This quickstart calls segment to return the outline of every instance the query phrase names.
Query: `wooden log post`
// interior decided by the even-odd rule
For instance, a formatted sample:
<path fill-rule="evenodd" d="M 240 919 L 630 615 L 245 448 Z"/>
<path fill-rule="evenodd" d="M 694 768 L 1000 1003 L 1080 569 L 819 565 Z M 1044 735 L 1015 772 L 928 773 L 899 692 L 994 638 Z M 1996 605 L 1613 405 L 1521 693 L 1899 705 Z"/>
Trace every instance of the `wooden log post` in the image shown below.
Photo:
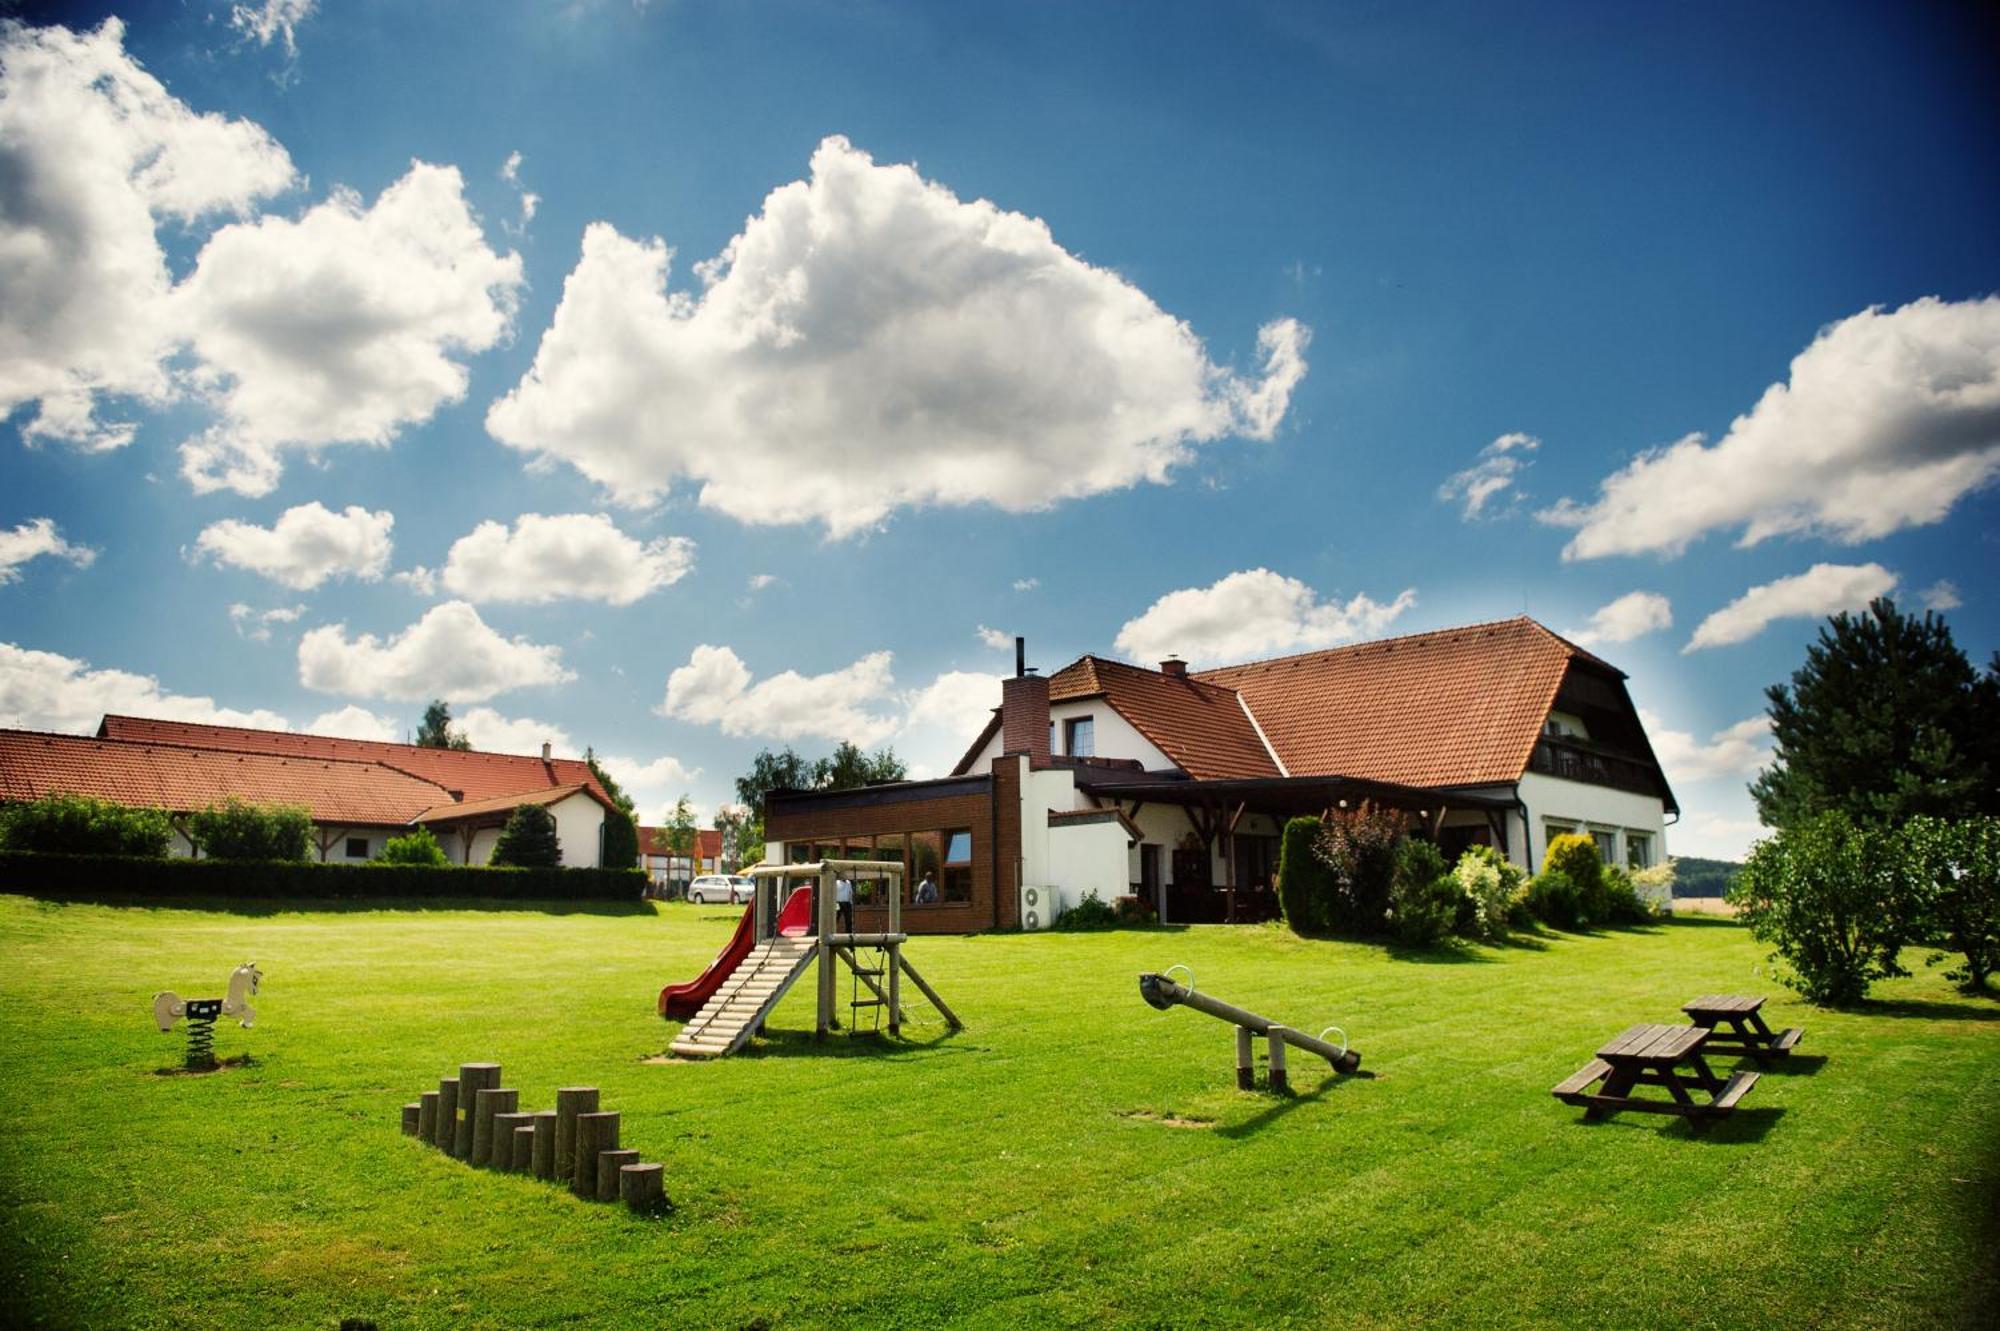
<path fill-rule="evenodd" d="M 559 1088 L 556 1093 L 556 1125 L 554 1132 L 551 1178 L 567 1183 L 573 1178 L 575 1127 L 577 1118 L 584 1113 L 597 1112 L 599 1105 L 599 1090 L 594 1087 Z"/>
<path fill-rule="evenodd" d="M 1267 1033 L 1269 1052 L 1269 1084 L 1272 1091 L 1282 1093 L 1288 1091 L 1289 1085 L 1286 1061 L 1286 1047 L 1285 1036 L 1287 1028 L 1277 1025 L 1271 1025 Z"/>
<path fill-rule="evenodd" d="M 448 1155 L 455 1155 L 460 1079 L 453 1077 L 440 1079 L 438 1095 L 439 1099 L 437 1130 L 434 1144 Z"/>
<path fill-rule="evenodd" d="M 479 1090 L 499 1087 L 500 1065 L 496 1063 L 470 1063 L 461 1065 L 459 1079 L 459 1118 L 452 1154 L 457 1158 L 470 1160 L 472 1155 L 474 1130 L 474 1114 Z"/>
<path fill-rule="evenodd" d="M 640 1163 L 640 1153 L 632 1149 L 611 1149 L 602 1151 L 597 1155 L 597 1164 L 595 1196 L 598 1201 L 617 1201 L 620 1194 L 620 1172 L 625 1166 Z"/>
<path fill-rule="evenodd" d="M 666 1204 L 663 1182 L 663 1165 L 656 1163 L 637 1163 L 625 1165 L 620 1171 L 619 1188 L 621 1198 L 633 1212 L 650 1213 L 664 1208 Z"/>
<path fill-rule="evenodd" d="M 418 1136 L 421 1118 L 421 1103 L 414 1102 L 402 1105 L 401 1116 L 401 1129 L 404 1135 Z"/>
<path fill-rule="evenodd" d="M 475 1094 L 470 1163 L 476 1166 L 490 1166 L 496 1164 L 492 1151 L 494 1136 L 494 1119 L 497 1114 L 515 1112 L 518 1108 L 518 1091 L 510 1088 L 481 1088 Z"/>
<path fill-rule="evenodd" d="M 819 875 L 815 899 L 817 966 L 817 1007 L 815 1038 L 823 1040 L 837 1023 L 833 1015 L 836 996 L 832 937 L 836 921 L 834 894 L 835 873 L 832 869 L 823 867 Z"/>
<path fill-rule="evenodd" d="M 518 1125 L 514 1131 L 513 1157 L 511 1165 L 511 1172 L 526 1174 L 532 1174 L 535 1132 L 532 1121 Z M 524 1115 L 531 1121 L 535 1115 Z"/>
<path fill-rule="evenodd" d="M 418 1133 L 419 1139 L 427 1144 L 435 1144 L 440 1093 L 434 1090 L 422 1092 L 420 1096 L 420 1109 Z"/>
<path fill-rule="evenodd" d="M 1238 1090 L 1251 1090 L 1254 1086 L 1254 1068 L 1253 1035 L 1247 1027 L 1235 1026 L 1236 1082 Z"/>
<path fill-rule="evenodd" d="M 598 1155 L 604 1151 L 618 1149 L 620 1116 L 616 1110 L 578 1113 L 575 1120 L 573 1153 L 571 1163 L 570 1184 L 573 1194 L 584 1199 L 594 1199 L 597 1185 L 596 1166 Z"/>
<path fill-rule="evenodd" d="M 557 1111 L 540 1111 L 535 1114 L 533 1124 L 532 1171 L 535 1177 L 542 1180 L 552 1180 L 555 1176 L 555 1138 L 558 1116 Z"/>
<path fill-rule="evenodd" d="M 532 1133 L 532 1113 L 520 1112 L 516 1107 L 494 1112 L 491 1123 L 488 1165 L 503 1172 L 515 1170 L 516 1131 L 526 1125 Z"/>

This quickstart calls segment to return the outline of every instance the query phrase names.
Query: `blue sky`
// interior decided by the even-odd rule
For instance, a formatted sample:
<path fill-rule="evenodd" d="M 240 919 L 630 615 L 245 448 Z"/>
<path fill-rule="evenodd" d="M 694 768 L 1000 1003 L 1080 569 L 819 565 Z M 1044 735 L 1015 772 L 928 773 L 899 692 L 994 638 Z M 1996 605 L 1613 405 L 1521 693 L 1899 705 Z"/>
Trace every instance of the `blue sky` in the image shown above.
<path fill-rule="evenodd" d="M 1950 6 L 1544 7 L 1502 18 L 1479 6 L 1167 5 L 188 4 L 10 7 L 0 131 L 0 724 L 85 729 L 107 708 L 400 735 L 443 692 L 485 747 L 590 745 L 615 757 L 651 812 L 683 790 L 711 809 L 760 744 L 892 743 L 923 772 L 948 768 L 1011 662 L 1012 633 L 1049 669 L 1083 652 L 1220 662 L 1527 612 L 1626 668 L 1685 810 L 1673 849 L 1733 855 L 1755 832 L 1743 785 L 1763 757 L 1762 688 L 1793 670 L 1820 617 L 1881 591 L 1941 607 L 1977 661 L 2000 645 L 1990 585 L 2000 453 L 2000 268 L 1990 30 Z"/>

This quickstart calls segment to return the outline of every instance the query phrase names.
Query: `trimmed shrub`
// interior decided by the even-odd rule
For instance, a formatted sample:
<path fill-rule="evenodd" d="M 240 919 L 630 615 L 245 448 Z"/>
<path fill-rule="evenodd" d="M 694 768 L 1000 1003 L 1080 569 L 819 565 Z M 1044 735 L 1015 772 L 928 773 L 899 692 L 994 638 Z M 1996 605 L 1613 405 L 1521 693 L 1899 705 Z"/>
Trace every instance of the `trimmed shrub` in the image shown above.
<path fill-rule="evenodd" d="M 0 852 L 0 876 L 12 891 L 52 898 L 193 898 L 269 900 L 416 899 L 571 901 L 639 901 L 645 875 L 637 870 L 570 869 L 498 869 L 294 861 L 198 860 Z"/>
<path fill-rule="evenodd" d="M 1844 812 L 1832 811 L 1792 825 L 1753 847 L 1728 896 L 1757 939 L 1773 946 L 1772 957 L 1787 964 L 1781 980 L 1816 1004 L 1839 1005 L 1860 1002 L 1874 980 L 1908 973 L 1897 962 L 1900 949 L 1910 936 L 1915 904 L 1899 835 L 1854 823 Z"/>
<path fill-rule="evenodd" d="M 219 805 L 213 805 L 189 815 L 189 836 L 203 856 L 216 859 L 235 860 L 306 860 L 312 825 L 310 811 L 303 807 L 284 805 L 259 806 L 232 797 Z"/>
<path fill-rule="evenodd" d="M 1453 871 L 1463 898 L 1470 907 L 1469 933 L 1473 936 L 1494 940 L 1504 938 L 1525 883 L 1525 874 L 1490 845 L 1473 845 L 1463 853 Z"/>
<path fill-rule="evenodd" d="M 1054 927 L 1063 931 L 1088 931 L 1115 928 L 1120 921 L 1118 912 L 1092 889 L 1086 892 L 1082 900 L 1066 909 L 1058 919 Z"/>
<path fill-rule="evenodd" d="M 523 803 L 513 810 L 498 839 L 489 863 L 498 867 L 552 868 L 559 866 L 561 853 L 555 818 L 544 806 Z"/>
<path fill-rule="evenodd" d="M 1558 868 L 1546 868 L 1529 882 L 1525 900 L 1526 909 L 1536 919 L 1553 928 L 1575 930 L 1581 924 L 1582 902 L 1581 894 L 1567 873 Z"/>
<path fill-rule="evenodd" d="M 1964 965 L 1945 973 L 1969 991 L 1986 993 L 1988 977 L 2000 969 L 2000 818 L 1984 816 L 1955 822 L 1926 816 L 1912 819 L 1902 831 L 1904 857 L 1927 940 L 1962 956 Z M 1946 959 L 1945 951 L 1927 958 L 1932 966 Z"/>
<path fill-rule="evenodd" d="M 0 848 L 27 852 L 162 857 L 168 854 L 172 833 L 168 814 L 160 809 L 131 807 L 83 795 L 55 794 L 0 809 Z"/>
<path fill-rule="evenodd" d="M 1602 879 L 1604 904 L 1606 913 L 1602 922 L 1622 924 L 1635 924 L 1648 922 L 1654 918 L 1653 911 L 1640 896 L 1630 872 L 1620 866 L 1609 866 L 1604 869 Z"/>
<path fill-rule="evenodd" d="M 1331 892 L 1321 910 L 1328 927 L 1335 933 L 1350 936 L 1372 936 L 1382 934 L 1390 924 L 1391 908 L 1390 897 L 1396 870 L 1396 852 L 1406 835 L 1404 814 L 1363 802 L 1357 809 L 1332 811 L 1325 820 L 1314 850 L 1331 872 Z"/>
<path fill-rule="evenodd" d="M 1282 916 L 1295 933 L 1308 935 L 1322 932 L 1329 926 L 1323 908 L 1333 891 L 1329 868 L 1314 850 L 1322 829 L 1321 820 L 1311 817 L 1296 817 L 1286 823 L 1282 835 L 1278 881 L 1278 897 Z"/>
<path fill-rule="evenodd" d="M 1435 944 L 1454 928 L 1462 894 L 1443 857 L 1434 843 L 1417 837 L 1406 837 L 1395 850 L 1391 884 L 1391 911 L 1396 937 L 1409 946 L 1427 946 Z"/>
<path fill-rule="evenodd" d="M 378 865 L 448 866 L 451 861 L 428 827 L 420 827 L 407 834 L 387 840 L 381 855 L 371 862 Z"/>
<path fill-rule="evenodd" d="M 1543 871 L 1559 870 L 1574 888 L 1578 899 L 1577 923 L 1600 924 L 1610 921 L 1611 908 L 1604 877 L 1605 868 L 1594 838 L 1584 834 L 1570 833 L 1552 838 L 1545 852 Z"/>
<path fill-rule="evenodd" d="M 606 811 L 603 838 L 603 867 L 616 869 L 635 868 L 639 862 L 640 848 L 636 821 L 629 814 L 619 808 Z"/>

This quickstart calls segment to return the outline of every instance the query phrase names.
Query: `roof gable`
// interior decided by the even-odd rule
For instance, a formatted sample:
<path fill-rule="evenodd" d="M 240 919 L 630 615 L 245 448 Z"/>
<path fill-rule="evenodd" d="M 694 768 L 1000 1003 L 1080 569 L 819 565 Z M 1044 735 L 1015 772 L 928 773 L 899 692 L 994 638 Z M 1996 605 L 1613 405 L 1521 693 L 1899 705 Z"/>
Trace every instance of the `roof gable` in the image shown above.
<path fill-rule="evenodd" d="M 1188 774 L 1197 779 L 1280 776 L 1280 769 L 1233 690 L 1190 676 L 1169 676 L 1154 670 L 1088 655 L 1050 677 L 1051 704 L 1100 696 L 1149 741 Z"/>

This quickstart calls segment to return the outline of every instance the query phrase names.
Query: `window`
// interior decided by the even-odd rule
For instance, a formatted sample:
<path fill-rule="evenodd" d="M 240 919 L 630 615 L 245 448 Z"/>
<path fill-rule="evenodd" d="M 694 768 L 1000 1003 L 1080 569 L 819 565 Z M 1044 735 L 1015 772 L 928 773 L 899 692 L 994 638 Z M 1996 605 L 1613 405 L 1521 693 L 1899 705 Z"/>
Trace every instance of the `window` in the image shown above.
<path fill-rule="evenodd" d="M 1589 832 L 1595 842 L 1601 861 L 1607 865 L 1616 864 L 1616 832 L 1593 829 Z"/>
<path fill-rule="evenodd" d="M 369 839 L 365 837 L 351 837 L 346 840 L 345 853 L 346 858 L 353 859 L 367 859 L 369 855 Z"/>
<path fill-rule="evenodd" d="M 1651 837 L 1647 834 L 1628 832 L 1626 835 L 1628 867 L 1636 870 L 1651 867 Z"/>
<path fill-rule="evenodd" d="M 944 833 L 944 860 L 940 887 L 940 900 L 948 902 L 969 902 L 971 897 L 972 873 L 972 839 L 969 829 L 956 829 Z"/>
<path fill-rule="evenodd" d="M 1086 716 L 1064 720 L 1064 754 L 1075 757 L 1094 757 L 1094 718 Z"/>

